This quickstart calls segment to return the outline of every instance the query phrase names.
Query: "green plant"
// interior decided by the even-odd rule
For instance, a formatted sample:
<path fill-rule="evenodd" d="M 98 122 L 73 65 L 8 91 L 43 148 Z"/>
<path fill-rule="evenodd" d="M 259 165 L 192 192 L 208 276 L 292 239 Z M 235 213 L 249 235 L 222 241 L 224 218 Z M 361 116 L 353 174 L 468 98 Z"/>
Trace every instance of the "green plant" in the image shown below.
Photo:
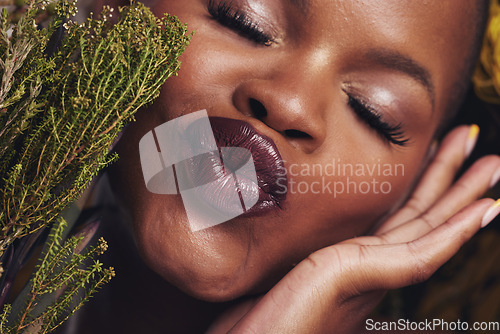
<path fill-rule="evenodd" d="M 77 24 L 69 19 L 76 11 L 75 2 L 62 0 L 53 3 L 43 0 L 32 0 L 17 23 L 13 23 L 7 11 L 3 10 L 0 22 L 0 225 L 0 259 L 6 272 L 13 268 L 12 259 L 27 254 L 22 248 L 30 247 L 33 243 L 24 241 L 38 237 L 42 229 L 53 226 L 46 244 L 46 249 L 30 282 L 31 288 L 26 307 L 19 315 L 9 314 L 9 305 L 0 321 L 1 331 L 21 332 L 36 325 L 42 332 L 50 330 L 65 317 L 71 304 L 64 301 L 75 299 L 74 288 L 85 289 L 85 282 L 89 282 L 90 289 L 84 294 L 89 296 L 112 276 L 112 269 L 103 269 L 99 261 L 82 270 L 83 263 L 100 252 L 94 249 L 81 255 L 74 251 L 81 242 L 71 237 L 64 245 L 60 245 L 62 228 L 66 225 L 60 214 L 79 197 L 98 172 L 118 158 L 107 153 L 125 124 L 133 120 L 135 112 L 158 96 L 161 85 L 180 68 L 179 57 L 189 42 L 190 37 L 185 26 L 174 17 L 167 15 L 158 20 L 143 4 L 133 3 L 118 10 L 119 19 L 115 25 L 110 22 L 113 12 L 112 8 L 104 7 L 99 17 Z M 54 294 L 62 290 L 56 300 L 43 311 L 35 315 L 33 306 L 41 295 Z M 53 13 L 53 19 L 46 28 L 40 28 L 40 18 L 46 16 L 48 5 Z M 5 255 L 15 242 L 22 242 L 21 251 L 12 249 L 8 260 Z M 3 285 L 9 283 L 3 276 Z"/>
<path fill-rule="evenodd" d="M 103 268 L 103 264 L 96 260 L 90 260 L 101 254 L 108 248 L 106 242 L 101 238 L 96 246 L 91 247 L 82 253 L 82 246 L 85 235 L 74 236 L 62 243 L 65 229 L 67 225 L 65 220 L 60 218 L 51 230 L 41 257 L 22 302 L 17 303 L 16 312 L 8 322 L 13 307 L 8 304 L 4 307 L 0 322 L 0 333 L 49 333 L 61 324 L 87 301 L 98 289 L 111 280 L 115 274 L 113 268 Z"/>

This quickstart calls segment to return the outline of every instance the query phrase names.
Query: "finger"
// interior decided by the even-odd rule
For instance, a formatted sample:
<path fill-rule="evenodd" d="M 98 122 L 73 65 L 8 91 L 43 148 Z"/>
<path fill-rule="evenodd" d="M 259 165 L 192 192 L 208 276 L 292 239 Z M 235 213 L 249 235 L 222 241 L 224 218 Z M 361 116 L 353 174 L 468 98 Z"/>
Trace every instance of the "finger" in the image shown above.
<path fill-rule="evenodd" d="M 497 175 L 500 168 L 500 157 L 496 156 L 487 156 L 477 161 L 448 191 L 434 206 L 417 218 L 394 228 L 380 235 L 387 243 L 399 243 L 414 240 L 440 225 L 463 208 L 479 198 L 491 187 L 492 182 Z"/>
<path fill-rule="evenodd" d="M 205 332 L 206 334 L 229 333 L 236 323 L 242 319 L 263 297 L 259 297 L 257 298 L 252 298 L 245 300 L 238 304 L 233 308 L 231 308 L 225 312 L 220 316 L 210 325 L 209 329 Z"/>
<path fill-rule="evenodd" d="M 475 124 L 471 126 L 460 126 L 449 133 L 444 139 L 437 153 L 434 157 L 424 173 L 415 190 L 404 206 L 378 229 L 376 234 L 383 233 L 418 216 L 424 212 L 438 200 L 451 184 L 457 172 L 467 157 L 467 153 L 474 144 L 477 138 L 478 128 Z"/>
<path fill-rule="evenodd" d="M 455 254 L 465 242 L 473 236 L 481 226 L 483 217 L 491 212 L 490 208 L 499 207 L 492 199 L 484 199 L 474 203 L 455 215 L 447 221 L 420 238 L 407 243 L 387 245 L 365 246 L 360 248 L 360 260 L 354 268 L 345 275 L 347 280 L 352 281 L 352 285 L 360 292 L 370 291 L 380 289 L 393 289 L 425 281 L 441 266 Z M 355 274 L 360 270 L 364 275 Z M 343 252 L 339 248 L 338 252 Z"/>

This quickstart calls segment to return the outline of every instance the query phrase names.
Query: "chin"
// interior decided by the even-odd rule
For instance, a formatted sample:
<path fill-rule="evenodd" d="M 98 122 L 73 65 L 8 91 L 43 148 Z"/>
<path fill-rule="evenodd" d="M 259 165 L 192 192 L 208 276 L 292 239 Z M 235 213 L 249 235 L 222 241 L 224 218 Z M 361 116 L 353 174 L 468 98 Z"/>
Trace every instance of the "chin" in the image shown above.
<path fill-rule="evenodd" d="M 188 222 L 179 209 L 178 214 L 162 215 L 163 220 L 150 217 L 135 225 L 136 243 L 143 259 L 149 267 L 167 281 L 189 295 L 202 300 L 213 302 L 222 302 L 232 300 L 245 295 L 258 292 L 258 282 L 262 282 L 263 268 L 252 261 L 253 250 L 247 237 L 249 232 L 241 228 L 242 223 L 234 224 L 228 223 L 201 231 L 193 232 L 188 228 Z"/>
<path fill-rule="evenodd" d="M 155 256 L 148 256 L 148 254 L 143 254 L 144 259 L 151 269 L 163 277 L 166 281 L 175 286 L 187 294 L 198 299 L 211 302 L 222 302 L 229 301 L 254 292 L 255 278 L 253 274 L 248 272 L 244 264 L 235 264 L 220 258 L 216 259 L 210 259 L 204 254 L 197 254 L 176 262 L 181 264 L 159 262 Z"/>
<path fill-rule="evenodd" d="M 248 277 L 244 272 L 237 270 L 227 269 L 220 271 L 216 269 L 208 268 L 205 269 L 197 268 L 193 271 L 189 271 L 189 275 L 183 274 L 177 274 L 173 281 L 178 284 L 173 284 L 187 294 L 198 299 L 210 302 L 223 302 L 230 301 L 251 293 L 250 287 L 253 283 L 248 281 Z"/>

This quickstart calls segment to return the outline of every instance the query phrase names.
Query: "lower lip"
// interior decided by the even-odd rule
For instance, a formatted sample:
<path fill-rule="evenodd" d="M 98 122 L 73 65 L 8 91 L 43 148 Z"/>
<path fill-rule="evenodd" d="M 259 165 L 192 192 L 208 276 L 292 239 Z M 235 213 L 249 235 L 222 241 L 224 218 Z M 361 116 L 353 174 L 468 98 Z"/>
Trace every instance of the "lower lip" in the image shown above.
<path fill-rule="evenodd" d="M 236 157 L 228 161 L 224 161 L 222 166 L 217 154 L 204 154 L 191 159 L 189 168 L 195 185 L 205 184 L 204 190 L 200 192 L 200 196 L 203 201 L 217 210 L 242 217 L 250 217 L 259 216 L 280 210 L 286 197 L 286 191 L 279 191 L 286 189 L 286 177 L 283 172 L 285 171 L 282 159 L 272 139 L 258 133 L 249 123 L 239 120 L 216 117 L 211 117 L 210 122 L 218 147 L 240 147 L 246 149 L 252 154 L 257 180 L 257 184 L 249 178 L 239 174 L 236 181 L 234 171 L 244 164 L 248 157 Z M 242 199 L 245 194 L 253 197 L 258 196 L 257 202 L 251 208 L 246 208 Z M 235 197 L 235 181 L 237 185 L 238 197 Z M 195 123 L 191 127 L 191 131 L 197 131 Z M 197 136 L 204 136 L 198 131 Z"/>

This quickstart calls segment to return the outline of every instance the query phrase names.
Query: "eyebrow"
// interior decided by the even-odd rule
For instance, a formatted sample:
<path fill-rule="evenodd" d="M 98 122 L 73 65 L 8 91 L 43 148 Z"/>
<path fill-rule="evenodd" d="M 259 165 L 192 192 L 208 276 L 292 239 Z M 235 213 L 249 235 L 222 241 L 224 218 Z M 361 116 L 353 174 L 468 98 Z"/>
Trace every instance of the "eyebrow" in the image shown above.
<path fill-rule="evenodd" d="M 428 69 L 427 69 L 412 58 L 392 50 L 382 49 L 373 49 L 366 52 L 365 57 L 374 62 L 386 68 L 400 72 L 409 76 L 422 85 L 427 91 L 432 104 L 434 107 L 435 96 L 435 92 L 431 74 Z"/>
<path fill-rule="evenodd" d="M 310 0 L 289 0 L 290 4 L 296 7 L 306 16 L 308 15 L 310 7 Z"/>

